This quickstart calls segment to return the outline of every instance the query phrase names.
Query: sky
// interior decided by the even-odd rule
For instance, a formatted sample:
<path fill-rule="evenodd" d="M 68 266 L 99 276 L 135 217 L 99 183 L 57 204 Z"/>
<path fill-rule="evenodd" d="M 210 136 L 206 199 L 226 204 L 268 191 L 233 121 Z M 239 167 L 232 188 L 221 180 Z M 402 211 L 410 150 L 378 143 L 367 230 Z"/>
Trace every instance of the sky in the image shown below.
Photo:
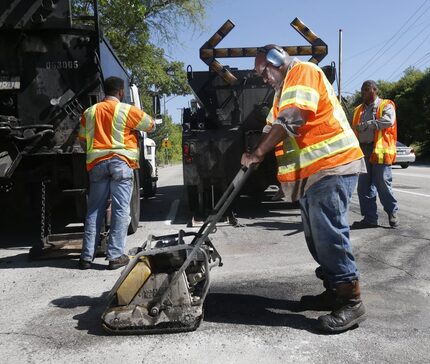
<path fill-rule="evenodd" d="M 328 45 L 328 54 L 318 65 L 323 66 L 335 61 L 337 68 L 339 61 L 339 34 L 341 29 L 342 39 L 342 60 L 341 91 L 343 96 L 348 96 L 360 89 L 363 81 L 368 79 L 392 81 L 400 79 L 405 69 L 410 66 L 423 70 L 430 67 L 430 0 L 363 0 L 359 1 L 347 0 L 303 0 L 299 1 L 281 0 L 213 0 L 207 9 L 205 29 L 196 31 L 188 29 L 177 34 L 181 45 L 163 48 L 170 59 L 183 62 L 185 67 L 190 64 L 194 71 L 206 71 L 208 67 L 199 57 L 199 48 L 229 19 L 236 25 L 230 33 L 218 44 L 217 48 L 236 47 L 254 47 L 272 43 L 284 46 L 308 45 L 309 43 L 289 24 L 296 16 L 320 38 Z M 192 96 L 171 96 L 162 100 L 162 104 L 175 123 L 181 123 L 181 108 L 187 107 Z M 254 58 L 219 58 L 221 64 L 242 69 L 254 69 Z M 309 57 L 297 57 L 305 62 Z M 334 87 L 338 90 L 335 82 Z"/>

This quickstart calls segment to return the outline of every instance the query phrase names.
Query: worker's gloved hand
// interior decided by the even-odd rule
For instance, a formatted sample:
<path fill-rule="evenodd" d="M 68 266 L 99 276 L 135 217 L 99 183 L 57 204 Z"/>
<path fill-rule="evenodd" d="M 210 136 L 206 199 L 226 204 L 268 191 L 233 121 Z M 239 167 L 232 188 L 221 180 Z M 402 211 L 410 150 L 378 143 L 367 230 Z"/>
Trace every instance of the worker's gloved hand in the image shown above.
<path fill-rule="evenodd" d="M 356 127 L 356 129 L 358 132 L 362 132 L 368 129 L 369 127 L 372 131 L 373 130 L 377 129 L 377 125 L 375 120 L 370 120 L 363 122 L 359 123 Z"/>
<path fill-rule="evenodd" d="M 357 124 L 355 128 L 358 132 L 362 132 L 366 130 L 367 128 L 367 124 L 368 123 L 365 122 Z"/>
<path fill-rule="evenodd" d="M 377 124 L 376 120 L 370 120 L 366 121 L 367 124 L 369 129 L 374 130 L 378 129 L 377 128 Z"/>

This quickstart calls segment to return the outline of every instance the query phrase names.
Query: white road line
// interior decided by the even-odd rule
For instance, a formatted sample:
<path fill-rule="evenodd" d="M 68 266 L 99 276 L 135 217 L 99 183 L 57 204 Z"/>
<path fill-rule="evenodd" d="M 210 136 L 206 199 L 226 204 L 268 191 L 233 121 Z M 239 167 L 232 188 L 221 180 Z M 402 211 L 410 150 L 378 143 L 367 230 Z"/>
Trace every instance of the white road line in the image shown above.
<path fill-rule="evenodd" d="M 406 190 L 397 189 L 393 188 L 394 191 L 401 192 L 403 193 L 415 195 L 419 196 L 430 197 L 430 195 L 426 194 L 416 193 L 418 192 L 404 191 Z"/>
<path fill-rule="evenodd" d="M 176 216 L 179 205 L 180 200 L 179 199 L 175 199 L 171 205 L 169 212 L 165 221 L 164 222 L 165 225 L 171 225 L 172 221 L 174 221 L 174 220 Z"/>
<path fill-rule="evenodd" d="M 430 178 L 430 175 L 426 174 L 409 173 L 395 172 L 393 171 L 394 176 L 405 176 L 409 177 L 426 178 Z"/>

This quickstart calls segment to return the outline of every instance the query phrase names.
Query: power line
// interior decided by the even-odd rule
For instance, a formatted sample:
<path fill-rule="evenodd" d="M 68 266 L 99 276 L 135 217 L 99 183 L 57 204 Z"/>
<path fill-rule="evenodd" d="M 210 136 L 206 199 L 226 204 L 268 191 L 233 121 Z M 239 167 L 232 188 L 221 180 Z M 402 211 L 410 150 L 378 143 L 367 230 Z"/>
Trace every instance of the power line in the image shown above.
<path fill-rule="evenodd" d="M 427 52 L 426 54 L 416 61 L 416 63 L 411 66 L 415 67 L 419 67 L 423 66 L 426 62 L 428 60 L 430 60 L 430 52 Z"/>
<path fill-rule="evenodd" d="M 409 30 L 414 24 L 410 22 L 415 16 L 429 1 L 425 0 L 415 11 L 403 24 L 398 30 L 385 44 L 379 51 L 375 53 L 373 57 L 367 61 L 361 69 L 352 77 L 345 82 L 345 86 L 349 84 L 360 76 L 366 70 L 372 65 L 374 60 L 382 53 L 383 54 L 387 47 L 391 46 L 398 42 L 401 37 L 406 34 Z M 405 30 L 401 36 L 397 38 L 395 42 L 391 45 L 390 42 L 397 37 L 397 36 L 403 29 L 409 23 L 409 27 Z M 427 8 L 421 13 L 415 21 L 421 18 L 429 8 Z"/>
<path fill-rule="evenodd" d="M 417 68 L 421 66 L 421 64 L 423 65 L 428 61 L 430 61 L 430 52 L 428 52 L 425 54 L 420 58 L 413 64 L 410 66 Z M 401 76 L 401 74 L 405 71 L 403 70 L 401 71 L 396 73 L 393 78 L 388 79 L 389 81 L 394 80 Z"/>
<path fill-rule="evenodd" d="M 430 31 L 427 35 L 419 45 L 411 52 L 409 56 L 410 56 L 416 52 L 426 40 L 430 38 Z M 408 58 L 398 67 L 401 68 L 409 61 L 409 58 Z M 394 71 L 388 78 L 389 80 L 393 75 Z"/>
<path fill-rule="evenodd" d="M 421 43 L 411 52 L 409 54 L 405 59 L 396 69 L 400 69 L 403 65 L 409 61 L 411 56 L 415 53 L 417 49 L 419 49 L 424 42 L 430 37 L 430 32 L 429 32 Z M 382 63 L 379 67 L 372 72 L 372 73 L 368 74 L 368 78 L 370 78 L 381 69 L 386 66 L 386 63 Z M 407 44 L 405 48 L 400 49 L 405 50 L 408 46 L 413 44 L 413 40 L 417 39 L 419 39 L 414 36 L 412 39 L 407 41 Z M 393 52 L 393 56 L 389 58 L 392 59 L 396 59 L 395 55 L 399 52 L 393 48 L 392 50 Z M 398 71 L 396 70 L 386 78 L 389 80 L 392 75 Z"/>
<path fill-rule="evenodd" d="M 384 39 L 384 40 L 370 47 L 353 54 L 343 60 L 346 61 L 347 61 L 351 59 L 354 59 L 378 47 L 382 44 L 386 44 L 388 41 L 388 39 Z M 427 25 L 430 23 L 430 19 L 425 21 L 418 24 L 414 24 L 410 29 L 420 27 L 423 25 Z"/>
<path fill-rule="evenodd" d="M 373 46 L 361 51 L 354 54 L 346 58 L 345 57 L 345 61 L 347 61 L 370 51 L 378 47 L 382 44 L 384 44 L 388 41 L 384 40 L 374 45 Z"/>

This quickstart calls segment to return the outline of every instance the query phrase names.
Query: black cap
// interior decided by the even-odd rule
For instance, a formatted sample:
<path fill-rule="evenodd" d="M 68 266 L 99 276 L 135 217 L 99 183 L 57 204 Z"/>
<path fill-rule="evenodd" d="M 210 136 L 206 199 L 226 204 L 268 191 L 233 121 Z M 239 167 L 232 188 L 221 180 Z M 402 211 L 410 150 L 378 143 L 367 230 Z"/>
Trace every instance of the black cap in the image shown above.
<path fill-rule="evenodd" d="M 378 89 L 376 82 L 372 80 L 367 80 L 363 82 L 362 87 L 363 89 L 363 87 L 367 87 L 369 86 L 375 89 Z"/>

